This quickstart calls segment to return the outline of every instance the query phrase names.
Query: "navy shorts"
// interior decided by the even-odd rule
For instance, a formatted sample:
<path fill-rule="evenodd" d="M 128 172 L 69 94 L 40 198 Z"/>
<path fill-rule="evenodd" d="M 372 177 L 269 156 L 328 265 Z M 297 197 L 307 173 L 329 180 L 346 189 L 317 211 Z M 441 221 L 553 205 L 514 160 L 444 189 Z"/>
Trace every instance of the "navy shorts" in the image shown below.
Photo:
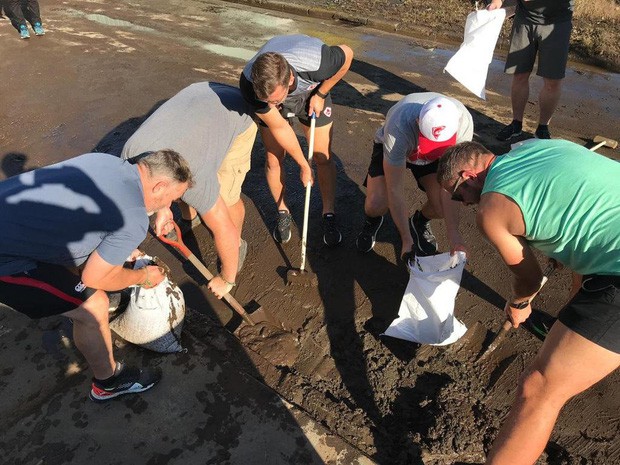
<path fill-rule="evenodd" d="M 35 319 L 61 314 L 79 307 L 97 291 L 94 289 L 85 287 L 81 280 L 81 270 L 77 268 L 70 268 L 58 265 L 46 264 L 41 263 L 37 268 L 25 272 L 7 276 L 0 276 L 0 302 L 29 317 Z"/>
<path fill-rule="evenodd" d="M 374 143 L 370 162 L 368 170 L 368 176 L 372 178 L 380 176 L 384 176 L 383 161 L 384 158 L 383 153 L 383 144 L 379 143 Z M 437 172 L 438 164 L 438 160 L 437 160 L 425 165 L 416 165 L 407 163 L 407 167 L 412 173 L 420 189 L 425 192 L 424 187 L 420 184 L 420 179 L 430 174 L 433 174 Z M 367 186 L 366 180 L 365 178 L 363 185 Z"/>
<path fill-rule="evenodd" d="M 279 110 L 281 115 L 290 122 L 296 117 L 302 125 L 309 127 L 311 118 L 308 115 L 309 102 L 312 95 L 305 94 L 300 96 L 289 96 Z M 332 113 L 333 109 L 331 94 L 328 94 L 325 100 L 324 108 L 320 115 L 316 118 L 315 125 L 317 127 L 327 126 L 329 124 L 333 121 Z M 267 127 L 265 123 L 259 120 L 259 126 Z"/>
<path fill-rule="evenodd" d="M 573 331 L 602 347 L 616 353 L 620 353 L 620 276 L 585 275 L 583 280 L 581 288 L 576 295 L 560 313 L 558 317 L 561 322 Z"/>

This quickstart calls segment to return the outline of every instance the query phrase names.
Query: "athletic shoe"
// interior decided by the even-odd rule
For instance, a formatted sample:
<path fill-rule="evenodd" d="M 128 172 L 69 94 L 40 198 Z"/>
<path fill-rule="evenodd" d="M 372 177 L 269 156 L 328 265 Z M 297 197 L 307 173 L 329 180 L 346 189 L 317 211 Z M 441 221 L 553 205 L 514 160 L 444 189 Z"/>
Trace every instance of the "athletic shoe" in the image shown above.
<path fill-rule="evenodd" d="M 98 380 L 93 377 L 91 390 L 89 395 L 90 399 L 96 402 L 104 402 L 124 394 L 137 393 L 145 391 L 153 387 L 161 378 L 161 371 L 159 368 L 151 369 L 140 369 L 136 367 L 130 367 L 121 362 L 118 362 L 113 376 L 105 380 Z"/>
<path fill-rule="evenodd" d="M 42 26 L 41 23 L 38 22 L 34 24 L 33 29 L 35 33 L 37 36 L 41 36 L 45 34 L 45 31 Z"/>
<path fill-rule="evenodd" d="M 342 240 L 342 236 L 336 225 L 336 219 L 334 213 L 327 213 L 323 215 L 323 220 L 322 224 L 323 230 L 323 240 L 324 244 L 330 247 L 338 245 Z"/>
<path fill-rule="evenodd" d="M 437 242 L 430 228 L 430 221 L 421 219 L 421 211 L 416 211 L 409 220 L 411 234 L 414 241 L 415 254 L 419 256 L 424 256 L 435 255 L 437 252 Z"/>
<path fill-rule="evenodd" d="M 372 250 L 375 244 L 376 236 L 383 223 L 383 216 L 373 218 L 366 216 L 365 224 L 362 230 L 358 235 L 356 241 L 356 246 L 359 251 L 364 253 L 368 252 Z"/>
<path fill-rule="evenodd" d="M 522 133 L 522 126 L 517 124 L 513 121 L 502 129 L 496 136 L 496 139 L 500 141 L 507 141 L 512 138 L 520 136 Z"/>
<path fill-rule="evenodd" d="M 237 272 L 238 274 L 241 270 L 244 264 L 247 254 L 247 250 L 248 246 L 246 241 L 242 239 L 240 239 L 238 266 Z"/>
<path fill-rule="evenodd" d="M 551 135 L 549 130 L 547 126 L 538 126 L 538 127 L 535 132 L 535 137 L 538 139 L 551 139 Z"/>
<path fill-rule="evenodd" d="M 23 39 L 29 39 L 30 37 L 30 35 L 28 29 L 26 25 L 20 25 L 19 28 L 20 38 Z"/>
<path fill-rule="evenodd" d="M 177 223 L 181 232 L 182 237 L 183 236 L 201 224 L 201 220 L 199 215 L 196 215 L 192 220 L 188 220 L 181 218 Z M 170 240 L 175 241 L 178 240 L 175 229 L 172 229 L 165 237 Z"/>
<path fill-rule="evenodd" d="M 291 236 L 291 232 L 290 225 L 292 220 L 292 216 L 288 211 L 284 210 L 279 210 L 278 215 L 276 227 L 274 229 L 272 234 L 275 240 L 280 243 L 286 243 L 290 240 Z"/>

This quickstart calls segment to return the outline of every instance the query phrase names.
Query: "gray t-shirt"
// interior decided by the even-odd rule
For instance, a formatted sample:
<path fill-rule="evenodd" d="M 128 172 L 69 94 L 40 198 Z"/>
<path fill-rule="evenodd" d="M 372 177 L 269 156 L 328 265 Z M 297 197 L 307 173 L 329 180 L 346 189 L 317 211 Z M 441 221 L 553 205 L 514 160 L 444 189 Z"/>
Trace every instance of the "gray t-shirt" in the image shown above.
<path fill-rule="evenodd" d="M 112 155 L 97 153 L 90 153 L 60 163 L 21 174 L 0 182 L 0 275 L 9 275 L 35 268 L 37 262 L 49 263 L 67 266 L 78 266 L 84 263 L 95 249 L 105 261 L 113 265 L 121 265 L 146 237 L 149 221 L 144 202 L 142 187 L 137 167 Z"/>
<path fill-rule="evenodd" d="M 464 105 L 458 100 L 432 92 L 425 93 L 412 93 L 403 98 L 388 111 L 384 125 L 378 129 L 375 135 L 375 142 L 383 144 L 384 159 L 393 166 L 403 166 L 407 163 L 419 165 L 426 165 L 432 161 L 409 158 L 411 154 L 417 151 L 419 131 L 417 120 L 424 104 L 431 99 L 442 96 L 447 98 L 453 102 L 461 112 L 457 134 L 456 142 L 472 141 L 473 135 L 473 120 L 471 115 Z"/>
<path fill-rule="evenodd" d="M 145 121 L 125 144 L 121 156 L 126 159 L 134 157 L 144 152 L 171 148 L 181 154 L 189 164 L 195 182 L 193 187 L 187 190 L 182 199 L 201 214 L 206 213 L 215 205 L 220 189 L 217 173 L 235 138 L 254 124 L 251 111 L 238 88 L 214 82 L 202 82 L 193 84 L 182 90 L 162 105 Z"/>

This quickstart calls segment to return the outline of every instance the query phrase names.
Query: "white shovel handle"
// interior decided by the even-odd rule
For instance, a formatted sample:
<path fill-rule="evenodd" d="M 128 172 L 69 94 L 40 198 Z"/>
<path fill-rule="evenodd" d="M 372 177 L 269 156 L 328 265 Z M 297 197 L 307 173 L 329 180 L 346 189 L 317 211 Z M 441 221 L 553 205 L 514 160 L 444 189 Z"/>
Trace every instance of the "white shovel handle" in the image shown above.
<path fill-rule="evenodd" d="M 302 232 L 301 257 L 301 262 L 300 271 L 305 271 L 307 238 L 309 214 L 310 198 L 312 184 L 308 183 L 306 187 L 304 210 L 304 216 Z M 315 131 L 316 115 L 314 112 L 311 117 L 310 134 L 308 149 L 308 163 L 312 170 L 312 162 L 314 147 L 314 139 Z"/>

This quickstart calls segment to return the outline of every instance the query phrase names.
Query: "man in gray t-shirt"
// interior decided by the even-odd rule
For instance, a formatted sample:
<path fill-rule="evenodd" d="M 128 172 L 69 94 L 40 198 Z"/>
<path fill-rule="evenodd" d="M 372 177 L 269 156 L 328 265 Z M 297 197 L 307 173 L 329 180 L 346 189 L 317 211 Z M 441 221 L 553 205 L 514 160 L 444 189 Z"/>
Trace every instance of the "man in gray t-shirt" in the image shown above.
<path fill-rule="evenodd" d="M 170 148 L 183 154 L 190 166 L 195 183 L 182 197 L 181 209 L 185 220 L 197 225 L 201 219 L 213 233 L 216 248 L 221 261 L 221 273 L 208 283 L 210 290 L 219 298 L 229 292 L 235 284 L 236 276 L 242 265 L 247 249 L 247 243 L 241 238 L 245 209 L 241 196 L 241 186 L 250 167 L 250 157 L 257 130 L 250 108 L 237 88 L 223 84 L 211 82 L 201 82 L 190 85 L 168 100 L 149 117 L 126 143 L 122 152 L 122 158 L 131 158 L 145 151 L 163 148 Z M 163 225 L 171 219 L 158 215 L 158 224 Z"/>
<path fill-rule="evenodd" d="M 97 401 L 104 401 L 122 394 L 143 391 L 153 386 L 161 376 L 157 370 L 126 366 L 114 359 L 108 319 L 109 300 L 106 291 L 119 291 L 131 286 L 154 287 L 164 279 L 164 271 L 155 265 L 135 270 L 123 267 L 126 261 L 139 255 L 138 246 L 145 238 L 149 223 L 148 215 L 159 210 L 169 210 L 171 202 L 179 198 L 192 182 L 188 165 L 175 151 L 163 150 L 158 152 L 144 154 L 132 164 L 108 154 L 90 153 L 47 167 L 27 172 L 0 182 L 0 302 L 34 319 L 55 315 L 63 315 L 73 320 L 75 344 L 87 360 L 94 374 L 90 397 Z"/>
<path fill-rule="evenodd" d="M 366 181 L 367 193 L 365 204 L 366 222 L 356 241 L 358 250 L 366 253 L 374 247 L 376 235 L 383 222 L 383 215 L 389 211 L 402 239 L 401 257 L 406 257 L 413 252 L 419 255 L 431 255 L 437 253 L 437 243 L 430 229 L 429 220 L 435 218 L 445 218 L 451 252 L 465 249 L 458 227 L 458 203 L 450 201 L 450 195 L 439 186 L 436 177 L 437 162 L 445 150 L 456 143 L 471 140 L 473 136 L 473 117 L 460 101 L 436 93 L 429 92 L 408 94 L 388 111 L 384 125 L 376 132 L 373 151 Z M 405 171 L 411 170 L 419 186 L 426 194 L 427 200 L 423 207 L 410 218 L 404 191 Z"/>

